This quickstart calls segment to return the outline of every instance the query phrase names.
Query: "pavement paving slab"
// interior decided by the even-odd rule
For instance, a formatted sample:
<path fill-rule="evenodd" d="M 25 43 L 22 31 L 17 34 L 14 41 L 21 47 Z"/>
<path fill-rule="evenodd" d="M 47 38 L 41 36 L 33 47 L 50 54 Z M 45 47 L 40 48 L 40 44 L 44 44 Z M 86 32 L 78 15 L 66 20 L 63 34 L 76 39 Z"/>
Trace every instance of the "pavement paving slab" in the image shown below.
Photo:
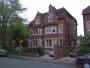
<path fill-rule="evenodd" d="M 5 57 L 0 57 L 0 68 L 76 68 L 76 67 L 68 65 L 63 64 L 65 65 L 61 64 L 56 64 L 43 62 L 30 59 L 25 59 L 23 60 L 19 58 L 15 59 L 15 55 L 13 58 L 8 57 L 10 58 L 7 57 L 3 58 Z M 19 57 L 21 57 L 20 55 Z"/>
<path fill-rule="evenodd" d="M 30 57 L 22 56 L 12 55 L 8 57 L 13 58 L 26 60 L 31 60 L 44 62 L 48 63 L 61 64 L 65 65 L 74 66 L 76 68 L 77 68 L 76 63 L 75 65 L 75 60 L 77 59 L 74 58 L 66 57 L 59 59 L 55 59 L 52 57 L 50 57 L 47 55 L 37 58 Z"/>

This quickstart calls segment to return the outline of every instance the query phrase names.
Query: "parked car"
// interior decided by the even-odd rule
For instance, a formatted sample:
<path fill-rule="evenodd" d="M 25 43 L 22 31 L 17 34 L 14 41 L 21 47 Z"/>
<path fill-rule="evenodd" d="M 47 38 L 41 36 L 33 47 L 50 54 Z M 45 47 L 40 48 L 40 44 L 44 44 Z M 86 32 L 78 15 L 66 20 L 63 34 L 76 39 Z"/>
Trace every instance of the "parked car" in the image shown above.
<path fill-rule="evenodd" d="M 0 56 L 8 56 L 8 51 L 4 50 L 5 49 L 0 49 Z"/>
<path fill-rule="evenodd" d="M 77 57 L 76 60 L 76 64 L 82 66 L 84 68 L 88 68 L 89 67 L 90 68 L 90 53 L 88 53 L 82 56 Z"/>
<path fill-rule="evenodd" d="M 49 56 L 52 57 L 54 57 L 54 51 L 52 50 L 49 51 Z"/>

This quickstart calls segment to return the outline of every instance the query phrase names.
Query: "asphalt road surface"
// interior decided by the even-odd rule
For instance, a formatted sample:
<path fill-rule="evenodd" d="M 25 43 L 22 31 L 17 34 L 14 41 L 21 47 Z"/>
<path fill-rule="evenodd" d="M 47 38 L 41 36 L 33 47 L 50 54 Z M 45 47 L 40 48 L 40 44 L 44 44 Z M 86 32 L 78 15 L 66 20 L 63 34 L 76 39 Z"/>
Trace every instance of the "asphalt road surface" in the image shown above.
<path fill-rule="evenodd" d="M 39 61 L 31 60 L 20 59 L 8 58 L 4 57 L 6 58 L 0 57 L 0 68 L 75 68 L 73 67 L 68 65 L 60 64 L 48 63 Z"/>

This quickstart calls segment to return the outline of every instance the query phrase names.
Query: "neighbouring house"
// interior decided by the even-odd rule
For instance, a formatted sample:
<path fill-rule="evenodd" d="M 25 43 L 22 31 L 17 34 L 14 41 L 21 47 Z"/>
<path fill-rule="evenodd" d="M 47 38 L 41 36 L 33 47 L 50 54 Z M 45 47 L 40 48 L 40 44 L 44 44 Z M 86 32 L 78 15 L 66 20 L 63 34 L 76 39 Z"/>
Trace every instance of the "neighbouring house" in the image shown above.
<path fill-rule="evenodd" d="M 90 6 L 86 7 L 82 12 L 83 18 L 84 30 L 84 34 L 89 31 L 90 31 Z"/>
<path fill-rule="evenodd" d="M 54 47 L 54 45 L 57 45 L 61 47 L 74 47 L 76 45 L 77 35 L 77 22 L 75 18 L 63 7 L 64 8 L 57 9 L 53 6 L 50 4 L 49 7 L 49 11 L 45 13 L 43 13 L 37 12 L 37 13 L 33 21 L 31 21 L 28 25 L 28 35 L 29 33 L 28 42 L 28 46 L 31 47 L 42 47 L 46 50 L 52 50 Z"/>

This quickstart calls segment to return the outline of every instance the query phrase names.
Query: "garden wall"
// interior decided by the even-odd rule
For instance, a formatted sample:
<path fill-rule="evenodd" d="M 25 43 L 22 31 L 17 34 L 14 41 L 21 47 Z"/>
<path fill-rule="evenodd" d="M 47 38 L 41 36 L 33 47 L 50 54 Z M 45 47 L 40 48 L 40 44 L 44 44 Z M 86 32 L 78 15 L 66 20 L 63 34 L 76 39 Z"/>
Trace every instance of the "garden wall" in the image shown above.
<path fill-rule="evenodd" d="M 64 57 L 69 56 L 70 52 L 74 52 L 75 47 L 61 47 L 57 45 L 55 45 L 54 48 L 54 58 L 56 59 Z"/>

